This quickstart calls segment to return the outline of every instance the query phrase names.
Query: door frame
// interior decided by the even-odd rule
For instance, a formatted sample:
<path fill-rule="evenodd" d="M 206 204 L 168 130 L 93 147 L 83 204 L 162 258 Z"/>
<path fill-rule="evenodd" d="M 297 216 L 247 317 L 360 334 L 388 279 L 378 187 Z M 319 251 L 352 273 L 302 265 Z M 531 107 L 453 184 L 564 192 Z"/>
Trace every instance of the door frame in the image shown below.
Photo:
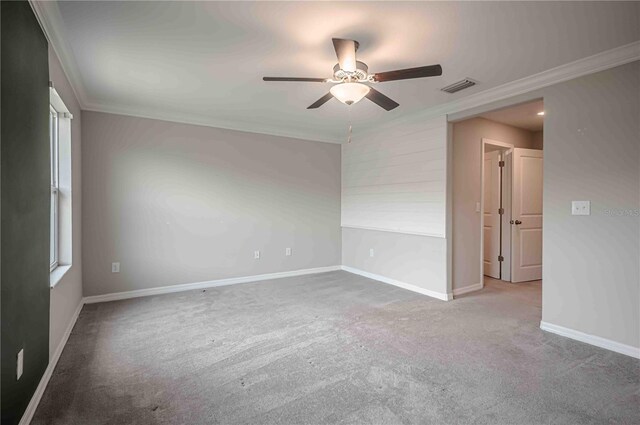
<path fill-rule="evenodd" d="M 484 188 L 485 180 L 484 176 L 485 172 L 485 146 L 488 145 L 497 146 L 505 149 L 504 151 L 512 150 L 515 145 L 487 138 L 482 138 L 480 146 L 481 150 L 480 161 L 481 159 L 480 197 L 480 273 L 479 280 L 481 289 L 484 287 L 484 206 L 485 202 L 484 195 Z M 508 257 L 509 259 L 508 264 L 503 263 L 504 268 L 509 268 L 509 278 L 510 276 L 510 260 L 511 256 L 510 249 L 510 243 L 508 248 L 504 246 L 505 241 L 504 232 L 501 235 L 501 239 L 503 243 L 503 256 Z M 511 215 L 511 206 L 509 201 L 509 204 L 503 204 L 505 211 L 502 220 Z M 503 183 L 502 192 L 503 197 L 506 189 Z M 511 186 L 509 183 L 508 189 L 510 192 Z M 503 229 L 507 228 L 503 224 Z"/>
<path fill-rule="evenodd" d="M 452 300 L 458 295 L 482 289 L 484 283 L 481 260 L 477 263 L 480 267 L 480 280 L 478 284 L 474 284 L 460 288 L 454 288 L 454 277 L 456 273 L 454 262 L 453 236 L 455 231 L 454 220 L 453 186 L 454 168 L 458 166 L 453 160 L 454 148 L 454 140 L 453 133 L 455 124 L 472 118 L 479 117 L 484 113 L 524 104 L 540 100 L 544 102 L 544 95 L 539 89 L 523 90 L 517 94 L 505 95 L 488 98 L 481 101 L 461 102 L 455 105 L 453 101 L 450 112 L 443 112 L 446 116 L 447 120 L 446 175 L 446 263 L 445 269 L 448 294 Z M 543 277 L 542 290 L 544 294 L 544 275 Z M 542 128 L 546 128 L 546 121 Z M 543 180 L 543 187 L 547 180 Z M 543 247 L 545 241 L 543 236 Z"/>

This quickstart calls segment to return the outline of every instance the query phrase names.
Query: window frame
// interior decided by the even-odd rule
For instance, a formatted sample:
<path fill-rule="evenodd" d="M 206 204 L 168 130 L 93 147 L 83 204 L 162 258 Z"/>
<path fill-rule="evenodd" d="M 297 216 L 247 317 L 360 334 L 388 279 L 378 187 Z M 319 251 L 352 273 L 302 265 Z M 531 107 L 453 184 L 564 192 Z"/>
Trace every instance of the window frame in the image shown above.
<path fill-rule="evenodd" d="M 51 204 L 50 220 L 52 227 L 50 233 L 52 239 L 50 242 L 50 249 L 54 252 L 50 252 L 50 272 L 53 272 L 59 265 L 59 240 L 60 242 L 59 231 L 60 228 L 59 223 L 60 214 L 59 189 L 59 121 L 60 113 L 50 104 L 49 122 L 50 140 L 50 185 L 51 191 L 50 195 L 52 206 Z"/>

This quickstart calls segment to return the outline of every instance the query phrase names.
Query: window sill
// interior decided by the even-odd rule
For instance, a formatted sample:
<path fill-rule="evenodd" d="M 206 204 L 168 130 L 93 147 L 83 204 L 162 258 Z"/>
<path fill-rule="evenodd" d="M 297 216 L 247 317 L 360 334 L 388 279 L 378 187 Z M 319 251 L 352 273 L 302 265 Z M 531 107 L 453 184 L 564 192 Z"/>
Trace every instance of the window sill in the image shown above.
<path fill-rule="evenodd" d="M 63 265 L 55 268 L 50 274 L 50 288 L 54 288 L 67 272 L 71 267 L 71 265 Z"/>

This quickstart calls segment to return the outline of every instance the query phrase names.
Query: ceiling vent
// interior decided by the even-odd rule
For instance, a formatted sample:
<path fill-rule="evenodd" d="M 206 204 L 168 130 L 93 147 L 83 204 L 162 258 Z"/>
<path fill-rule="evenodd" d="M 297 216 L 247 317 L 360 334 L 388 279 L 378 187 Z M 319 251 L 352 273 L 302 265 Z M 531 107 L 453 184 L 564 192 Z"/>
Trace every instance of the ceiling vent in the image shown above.
<path fill-rule="evenodd" d="M 473 86 L 477 84 L 477 82 L 469 78 L 465 78 L 465 79 L 447 86 L 441 89 L 443 91 L 449 93 L 455 93 L 462 90 Z"/>

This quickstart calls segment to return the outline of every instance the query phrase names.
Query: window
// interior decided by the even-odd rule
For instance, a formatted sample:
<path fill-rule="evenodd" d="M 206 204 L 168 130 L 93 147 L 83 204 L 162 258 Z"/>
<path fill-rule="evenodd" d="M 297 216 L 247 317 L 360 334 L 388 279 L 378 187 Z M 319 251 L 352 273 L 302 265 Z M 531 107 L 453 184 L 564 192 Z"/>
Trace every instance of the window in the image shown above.
<path fill-rule="evenodd" d="M 50 105 L 49 123 L 50 127 L 50 148 L 51 176 L 50 180 L 51 184 L 51 200 L 50 223 L 50 271 L 53 271 L 59 264 L 59 180 L 59 121 L 58 112 Z"/>
<path fill-rule="evenodd" d="M 72 264 L 72 230 L 73 226 L 72 215 L 72 180 L 71 159 L 72 155 L 71 134 L 71 121 L 73 117 L 54 88 L 50 86 L 49 130 L 50 142 L 50 196 L 51 200 L 50 221 L 50 286 L 54 287 L 70 269 Z"/>

